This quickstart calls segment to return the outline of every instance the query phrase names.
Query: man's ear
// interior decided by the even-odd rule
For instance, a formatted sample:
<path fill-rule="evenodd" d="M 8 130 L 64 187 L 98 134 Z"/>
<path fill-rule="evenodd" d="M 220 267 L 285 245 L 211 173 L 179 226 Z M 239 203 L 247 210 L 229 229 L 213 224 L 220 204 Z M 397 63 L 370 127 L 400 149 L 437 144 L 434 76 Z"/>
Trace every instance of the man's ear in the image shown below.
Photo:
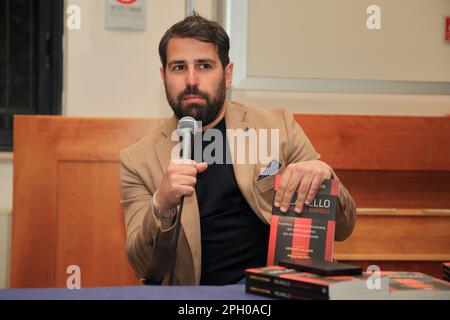
<path fill-rule="evenodd" d="M 161 66 L 160 69 L 160 70 L 161 77 L 164 83 L 165 80 L 165 70 L 163 66 Z"/>
<path fill-rule="evenodd" d="M 230 62 L 227 66 L 226 65 L 225 71 L 226 89 L 230 89 L 232 84 L 233 70 L 233 63 Z"/>

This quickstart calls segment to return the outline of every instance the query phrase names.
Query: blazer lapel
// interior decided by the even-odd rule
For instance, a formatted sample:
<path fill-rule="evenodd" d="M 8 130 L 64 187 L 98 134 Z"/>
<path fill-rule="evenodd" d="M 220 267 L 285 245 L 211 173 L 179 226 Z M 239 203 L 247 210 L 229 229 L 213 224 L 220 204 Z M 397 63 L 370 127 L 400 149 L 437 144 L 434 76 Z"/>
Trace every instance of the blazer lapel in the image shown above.
<path fill-rule="evenodd" d="M 154 151 L 159 161 L 160 170 L 162 174 L 169 164 L 171 157 L 171 152 L 173 148 L 177 145 L 178 141 L 171 141 L 171 137 L 172 133 L 176 128 L 177 122 L 175 115 L 174 115 L 161 126 L 161 141 L 153 146 Z"/>
<path fill-rule="evenodd" d="M 255 199 L 253 179 L 255 179 L 255 163 L 250 163 L 249 158 L 250 147 L 248 138 L 245 139 L 245 150 L 237 150 L 238 146 L 236 135 L 236 130 L 240 129 L 246 132 L 251 129 L 256 131 L 257 135 L 257 127 L 252 123 L 248 122 L 245 118 L 246 112 L 245 108 L 239 105 L 235 105 L 234 103 L 226 101 L 226 107 L 225 118 L 227 130 L 227 138 L 229 143 L 231 156 L 233 160 L 233 168 L 238 186 L 242 194 L 254 212 L 264 221 L 266 220 L 261 213 Z M 238 153 L 241 153 L 245 151 L 244 163 L 238 163 Z M 231 141 L 234 138 L 234 147 Z"/>
<path fill-rule="evenodd" d="M 196 194 L 194 190 L 194 194 L 190 197 L 185 197 L 184 199 L 183 210 L 181 218 L 181 226 L 187 240 L 192 256 L 196 283 L 200 283 L 201 263 L 201 252 L 200 229 L 200 218 Z M 176 129 L 177 119 L 174 114 L 171 119 L 164 124 L 161 128 L 162 139 L 158 144 L 154 145 L 154 151 L 158 158 L 161 173 L 161 177 L 164 171 L 168 166 L 171 160 L 171 153 L 173 149 L 178 143 L 178 141 L 171 141 L 172 132 Z M 183 262 L 177 261 L 178 264 Z"/>

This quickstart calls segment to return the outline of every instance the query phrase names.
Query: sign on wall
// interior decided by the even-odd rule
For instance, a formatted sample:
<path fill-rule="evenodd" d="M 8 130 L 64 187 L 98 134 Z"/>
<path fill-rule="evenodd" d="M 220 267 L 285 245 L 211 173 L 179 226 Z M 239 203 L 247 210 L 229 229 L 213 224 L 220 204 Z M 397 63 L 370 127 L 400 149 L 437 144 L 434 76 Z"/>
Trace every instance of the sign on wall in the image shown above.
<path fill-rule="evenodd" d="M 448 17 L 445 17 L 445 41 L 449 43 L 450 43 L 450 16 L 446 16 Z"/>
<path fill-rule="evenodd" d="M 110 30 L 142 31 L 146 31 L 146 19 L 147 15 L 146 10 L 146 0 L 106 0 L 105 14 L 106 28 Z"/>

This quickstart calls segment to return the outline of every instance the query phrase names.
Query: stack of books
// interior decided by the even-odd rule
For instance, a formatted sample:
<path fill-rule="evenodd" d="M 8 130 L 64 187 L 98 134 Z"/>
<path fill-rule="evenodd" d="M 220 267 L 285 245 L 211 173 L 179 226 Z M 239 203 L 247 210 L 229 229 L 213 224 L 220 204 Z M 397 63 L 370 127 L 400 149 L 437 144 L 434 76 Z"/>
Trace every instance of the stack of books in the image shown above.
<path fill-rule="evenodd" d="M 325 277 L 310 273 L 304 272 L 299 272 L 295 270 L 280 266 L 269 266 L 265 267 L 246 269 L 246 292 L 273 298 L 295 300 L 306 300 L 310 299 L 319 300 L 376 299 L 387 299 L 389 296 L 389 281 L 387 276 L 381 276 L 377 286 L 366 285 L 370 282 L 372 274 L 364 273 L 360 275 L 346 276 L 329 276 Z"/>
<path fill-rule="evenodd" d="M 450 262 L 445 262 L 447 263 L 443 263 L 443 279 L 447 281 L 448 282 L 450 282 Z"/>
<path fill-rule="evenodd" d="M 282 212 L 273 203 L 268 250 L 267 266 L 246 270 L 246 292 L 266 296 L 271 298 L 290 299 L 402 299 L 450 299 L 450 283 L 446 282 L 450 279 L 450 263 L 443 264 L 445 281 L 418 272 L 389 272 L 363 273 L 361 268 L 333 261 L 333 255 L 336 214 L 338 198 L 339 182 L 333 179 L 324 180 L 315 197 L 310 205 L 304 205 L 301 214 L 294 211 L 297 195 L 295 191 L 287 212 Z M 275 180 L 274 190 L 277 191 L 281 178 L 279 174 Z"/>
<path fill-rule="evenodd" d="M 331 300 L 394 300 L 415 299 L 450 300 L 450 283 L 418 272 L 381 272 L 377 275 L 370 273 L 364 273 L 360 275 L 344 276 L 322 276 L 280 266 L 269 266 L 265 267 L 246 269 L 246 292 L 277 299 L 302 300 L 308 299 Z"/>

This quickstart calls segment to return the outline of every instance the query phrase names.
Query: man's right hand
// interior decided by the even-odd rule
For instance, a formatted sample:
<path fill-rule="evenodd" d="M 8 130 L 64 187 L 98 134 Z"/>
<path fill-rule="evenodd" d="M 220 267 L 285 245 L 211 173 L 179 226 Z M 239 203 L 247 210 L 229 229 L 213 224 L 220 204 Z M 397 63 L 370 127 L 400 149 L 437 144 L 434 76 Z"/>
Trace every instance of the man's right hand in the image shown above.
<path fill-rule="evenodd" d="M 165 171 L 159 188 L 157 194 L 155 205 L 161 214 L 167 217 L 172 217 L 174 213 L 174 209 L 179 205 L 183 196 L 192 196 L 197 180 L 196 178 L 197 174 L 206 170 L 208 166 L 207 162 L 197 163 L 193 160 L 171 160 L 168 167 Z"/>

